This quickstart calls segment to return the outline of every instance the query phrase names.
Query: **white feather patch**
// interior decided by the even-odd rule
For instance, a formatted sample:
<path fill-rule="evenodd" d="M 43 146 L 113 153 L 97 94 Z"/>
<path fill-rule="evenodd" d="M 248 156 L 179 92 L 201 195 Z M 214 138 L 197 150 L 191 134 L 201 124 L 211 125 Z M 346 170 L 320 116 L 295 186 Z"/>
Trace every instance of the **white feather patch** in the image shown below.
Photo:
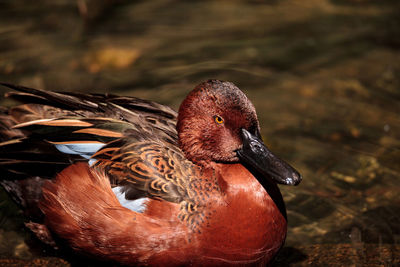
<path fill-rule="evenodd" d="M 115 187 L 112 189 L 117 198 L 122 206 L 127 208 L 131 210 L 139 213 L 143 213 L 145 211 L 147 202 L 149 201 L 149 198 L 142 198 L 134 200 L 127 200 L 125 197 L 125 193 L 126 192 L 122 193 L 121 192 L 122 187 Z"/>
<path fill-rule="evenodd" d="M 89 160 L 88 162 L 89 166 L 93 166 L 97 161 L 97 160 L 90 157 L 106 144 L 100 143 L 76 143 L 74 144 L 54 144 L 55 146 L 60 152 L 68 154 L 79 155 Z M 142 198 L 134 200 L 127 200 L 125 197 L 125 192 L 121 193 L 122 187 L 116 187 L 112 189 L 118 200 L 122 206 L 139 213 L 143 213 L 146 208 L 146 204 L 149 199 L 147 198 Z"/>
<path fill-rule="evenodd" d="M 70 154 L 79 155 L 87 159 L 91 159 L 89 158 L 106 144 L 95 142 L 97 143 L 93 143 L 87 142 L 89 143 L 81 143 L 61 144 L 54 144 L 57 149 L 61 152 L 63 153 Z"/>

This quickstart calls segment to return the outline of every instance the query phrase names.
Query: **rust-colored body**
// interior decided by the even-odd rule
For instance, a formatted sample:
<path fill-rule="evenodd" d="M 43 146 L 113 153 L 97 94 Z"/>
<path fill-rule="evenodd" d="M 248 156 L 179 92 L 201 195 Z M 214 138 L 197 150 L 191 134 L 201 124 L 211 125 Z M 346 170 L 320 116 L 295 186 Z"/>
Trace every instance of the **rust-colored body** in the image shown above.
<path fill-rule="evenodd" d="M 166 201 L 152 200 L 148 203 L 146 211 L 142 214 L 133 212 L 121 206 L 111 190 L 107 177 L 88 168 L 85 163 L 73 165 L 60 173 L 54 182 L 49 182 L 45 187 L 41 207 L 47 218 L 46 223 L 57 235 L 68 241 L 71 246 L 80 251 L 96 255 L 101 255 L 108 260 L 114 260 L 127 265 L 134 265 L 138 262 L 152 266 L 179 266 L 183 265 L 206 266 L 264 266 L 276 253 L 283 244 L 286 234 L 286 221 L 266 191 L 248 171 L 240 164 L 216 164 L 215 169 L 228 186 L 221 192 L 210 192 L 214 201 L 207 211 L 208 215 L 201 228 L 197 232 L 190 229 L 177 217 L 181 206 Z"/>

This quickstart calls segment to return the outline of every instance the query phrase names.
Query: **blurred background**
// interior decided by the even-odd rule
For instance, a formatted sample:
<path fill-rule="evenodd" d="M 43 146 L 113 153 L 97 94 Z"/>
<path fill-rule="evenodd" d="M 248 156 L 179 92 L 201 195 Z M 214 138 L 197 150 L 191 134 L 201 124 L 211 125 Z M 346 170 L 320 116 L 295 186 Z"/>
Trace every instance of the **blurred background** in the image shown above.
<path fill-rule="evenodd" d="M 200 82 L 213 78 L 231 81 L 244 91 L 255 105 L 260 119 L 263 138 L 271 149 L 298 169 L 305 178 L 298 187 L 281 187 L 288 209 L 289 229 L 285 247 L 275 262 L 276 266 L 400 266 L 400 0 L 256 0 L 186 1 L 162 0 L 143 1 L 113 0 L 0 0 L 0 81 L 51 90 L 109 93 L 134 96 L 154 100 L 177 108 L 187 93 Z M 75 265 L 74 260 L 58 252 L 50 251 L 35 240 L 24 227 L 22 214 L 2 190 L 0 196 L 0 265 Z M 0 103 L 5 106 L 13 103 L 2 97 Z M 8 90 L 0 88 L 0 94 Z"/>

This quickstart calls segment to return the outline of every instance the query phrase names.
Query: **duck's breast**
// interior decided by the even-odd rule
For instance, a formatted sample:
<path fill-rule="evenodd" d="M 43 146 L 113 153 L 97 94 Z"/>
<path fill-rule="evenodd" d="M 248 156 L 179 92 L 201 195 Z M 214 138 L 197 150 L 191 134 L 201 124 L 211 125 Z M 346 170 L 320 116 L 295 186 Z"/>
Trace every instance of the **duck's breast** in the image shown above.
<path fill-rule="evenodd" d="M 275 255 L 282 245 L 285 239 L 287 223 L 285 218 L 281 213 L 274 201 L 267 192 L 252 174 L 241 164 L 220 164 L 224 166 L 219 168 L 219 178 L 220 184 L 223 184 L 221 197 L 210 208 L 210 216 L 203 228 L 199 239 L 208 246 L 203 246 L 203 250 L 204 260 L 215 261 L 221 264 L 225 263 L 229 265 L 233 264 L 248 265 L 261 264 L 267 262 Z"/>

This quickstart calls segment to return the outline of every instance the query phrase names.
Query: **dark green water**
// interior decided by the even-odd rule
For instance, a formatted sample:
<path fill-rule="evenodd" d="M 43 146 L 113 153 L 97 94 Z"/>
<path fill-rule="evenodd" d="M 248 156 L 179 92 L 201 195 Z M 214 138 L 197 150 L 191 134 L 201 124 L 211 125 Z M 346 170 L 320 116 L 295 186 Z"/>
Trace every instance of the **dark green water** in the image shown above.
<path fill-rule="evenodd" d="M 286 264 L 298 265 L 307 264 L 308 247 L 318 244 L 377 246 L 389 245 L 392 250 L 376 264 L 399 265 L 398 245 L 400 240 L 400 1 L 361 0 L 247 1 L 138 1 L 110 0 L 96 1 L 2 0 L 0 4 L 0 80 L 45 89 L 96 92 L 109 92 L 146 98 L 177 107 L 186 94 L 199 82 L 212 78 L 232 81 L 246 93 L 255 105 L 261 122 L 262 134 L 270 148 L 293 165 L 303 174 L 304 180 L 299 187 L 281 187 L 288 208 L 289 228 L 285 253 L 303 256 Z M 0 199 L 0 257 L 5 258 L 30 259 L 45 255 L 24 228 L 22 215 L 3 192 Z M 374 264 L 362 255 L 349 265 Z M 9 105 L 9 100 L 2 100 L 2 104 Z M 348 265 L 338 260 L 337 265 Z M 7 90 L 0 88 L 1 94 Z"/>

